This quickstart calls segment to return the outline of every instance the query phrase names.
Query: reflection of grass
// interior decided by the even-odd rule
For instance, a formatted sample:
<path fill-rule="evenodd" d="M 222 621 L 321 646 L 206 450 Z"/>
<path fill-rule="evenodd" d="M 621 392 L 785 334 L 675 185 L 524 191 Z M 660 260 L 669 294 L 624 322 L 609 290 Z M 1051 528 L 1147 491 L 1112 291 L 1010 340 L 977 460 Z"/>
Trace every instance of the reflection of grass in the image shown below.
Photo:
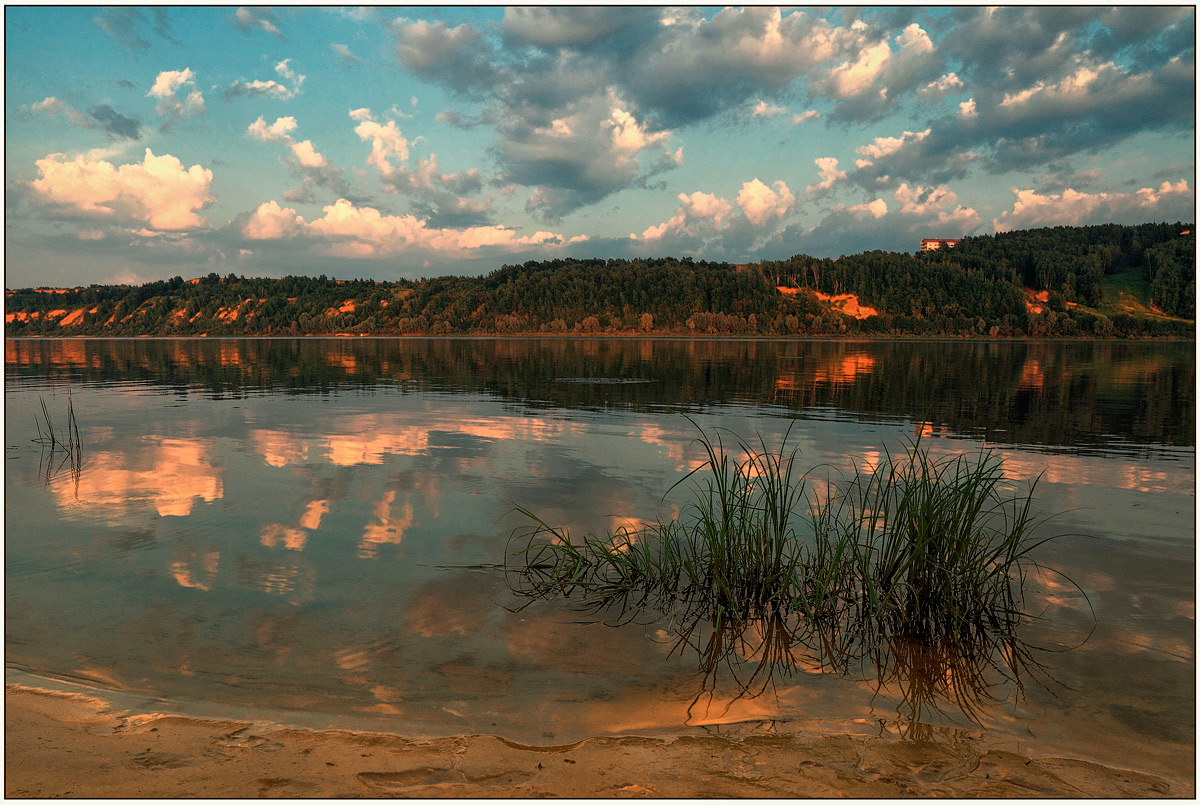
<path fill-rule="evenodd" d="M 693 501 L 675 520 L 599 536 L 591 533 L 578 541 L 522 508 L 533 526 L 518 537 L 504 565 L 512 588 L 528 598 L 571 598 L 577 609 L 608 614 L 619 607 L 621 621 L 648 607 L 670 617 L 676 637 L 700 650 L 706 678 L 718 664 L 743 655 L 747 628 L 759 635 L 758 668 L 791 667 L 800 648 L 819 666 L 846 672 L 857 658 L 875 656 L 882 680 L 890 671 L 915 664 L 898 658 L 925 658 L 931 652 L 958 658 L 942 669 L 957 680 L 949 692 L 971 716 L 971 697 L 962 694 L 973 654 L 989 658 L 1009 642 L 1024 614 L 1022 588 L 1027 573 L 1038 567 L 1029 553 L 1047 539 L 1034 536 L 1031 506 L 1036 481 L 1023 493 L 1006 485 L 1001 460 L 984 449 L 975 457 L 934 457 L 918 440 L 896 457 L 887 452 L 877 466 L 812 483 L 796 469 L 798 450 L 788 448 L 786 435 L 779 450 L 737 442 L 743 460 L 731 459 L 720 438 L 700 434 L 707 461 L 683 479 L 696 478 Z M 912 690 L 916 706 L 926 699 L 920 690 Z M 901 651 L 879 656 L 880 646 Z"/>
<path fill-rule="evenodd" d="M 46 478 L 47 484 L 56 472 L 62 469 L 69 462 L 72 475 L 77 487 L 82 466 L 82 445 L 72 400 L 68 395 L 67 418 L 65 428 L 61 431 L 56 428 L 48 406 L 43 398 L 39 398 L 42 415 L 40 420 L 35 413 L 35 423 L 39 433 L 39 438 L 33 441 L 50 450 L 46 462 Z M 56 453 L 61 450 L 65 456 L 55 465 Z"/>

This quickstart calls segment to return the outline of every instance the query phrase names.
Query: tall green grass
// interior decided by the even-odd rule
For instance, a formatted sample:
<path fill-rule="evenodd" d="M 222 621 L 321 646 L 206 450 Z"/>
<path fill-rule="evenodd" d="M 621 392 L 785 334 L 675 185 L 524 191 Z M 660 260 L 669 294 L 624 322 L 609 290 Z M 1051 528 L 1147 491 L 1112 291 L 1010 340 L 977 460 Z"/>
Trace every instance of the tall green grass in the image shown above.
<path fill-rule="evenodd" d="M 696 646 L 704 666 L 737 653 L 731 647 L 751 626 L 768 647 L 759 664 L 787 667 L 797 649 L 834 670 L 845 670 L 884 646 L 906 646 L 904 656 L 925 658 L 930 651 L 957 653 L 957 679 L 969 678 L 964 663 L 1012 644 L 1016 628 L 1026 616 L 1024 586 L 1028 574 L 1040 568 L 1031 552 L 1052 537 L 1037 536 L 1042 521 L 1032 511 L 1037 479 L 1022 490 L 1005 478 L 1002 459 L 983 447 L 974 455 L 937 456 L 917 439 L 895 456 L 885 449 L 875 466 L 857 466 L 849 473 L 819 468 L 801 474 L 790 430 L 774 450 L 760 437 L 753 445 L 734 437 L 734 450 L 727 450 L 721 430 L 699 435 L 706 460 L 676 484 L 691 484 L 692 500 L 670 521 L 577 539 L 526 509 L 517 508 L 530 524 L 511 538 L 504 566 L 511 588 L 530 599 L 565 598 L 573 607 L 619 623 L 649 609 L 667 618 L 679 641 Z M 913 665 L 877 656 L 880 672 Z"/>

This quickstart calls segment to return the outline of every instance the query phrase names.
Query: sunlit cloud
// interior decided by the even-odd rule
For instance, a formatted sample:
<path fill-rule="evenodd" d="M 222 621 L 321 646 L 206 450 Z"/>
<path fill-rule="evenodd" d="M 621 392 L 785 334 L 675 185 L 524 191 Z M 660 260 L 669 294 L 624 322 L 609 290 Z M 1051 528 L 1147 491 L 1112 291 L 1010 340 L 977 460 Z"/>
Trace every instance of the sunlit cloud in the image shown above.
<path fill-rule="evenodd" d="M 117 221 L 132 220 L 156 230 L 188 230 L 206 227 L 208 222 L 197 213 L 216 200 L 210 191 L 214 173 L 197 164 L 185 169 L 180 160 L 168 153 L 156 157 L 148 147 L 143 161 L 118 167 L 105 160 L 90 160 L 84 154 L 69 160 L 64 154 L 52 154 L 36 162 L 41 177 L 31 183 L 32 188 L 44 200 L 87 216 Z"/>

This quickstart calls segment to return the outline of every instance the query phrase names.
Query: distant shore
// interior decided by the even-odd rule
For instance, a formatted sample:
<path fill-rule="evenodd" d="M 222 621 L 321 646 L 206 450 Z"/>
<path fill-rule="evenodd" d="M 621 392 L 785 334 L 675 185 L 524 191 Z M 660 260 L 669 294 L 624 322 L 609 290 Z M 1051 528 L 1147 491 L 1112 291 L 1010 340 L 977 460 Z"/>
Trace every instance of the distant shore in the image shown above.
<path fill-rule="evenodd" d="M 632 797 L 687 798 L 709 796 L 745 798 L 1024 797 L 1192 797 L 1194 784 L 1072 759 L 1028 756 L 989 747 L 971 737 L 935 742 L 831 735 L 799 736 L 758 733 L 730 736 L 706 733 L 669 738 L 596 737 L 561 746 L 525 746 L 495 736 L 469 735 L 435 739 L 409 739 L 395 735 L 335 730 L 324 731 L 191 718 L 168 713 L 136 714 L 112 710 L 99 698 L 8 684 L 5 695 L 5 796 L 10 797 L 158 798 L 163 797 L 419 797 L 423 798 Z"/>
<path fill-rule="evenodd" d="M 57 341 L 148 340 L 180 341 L 191 340 L 209 341 L 228 340 L 387 340 L 474 340 L 545 341 L 562 340 L 585 341 L 621 340 L 820 342 L 940 341 L 993 343 L 1026 341 L 1053 342 L 1139 342 L 1146 341 L 1187 342 L 1196 340 L 1194 329 L 1190 336 L 1140 334 L 1127 336 L 1068 335 L 1011 335 L 1007 336 L 932 334 L 878 334 L 844 333 L 791 335 L 752 334 L 639 333 L 631 332 L 581 334 L 573 333 L 520 333 L 399 334 L 335 333 L 292 335 L 201 334 L 182 335 L 5 335 L 4 340 Z"/>

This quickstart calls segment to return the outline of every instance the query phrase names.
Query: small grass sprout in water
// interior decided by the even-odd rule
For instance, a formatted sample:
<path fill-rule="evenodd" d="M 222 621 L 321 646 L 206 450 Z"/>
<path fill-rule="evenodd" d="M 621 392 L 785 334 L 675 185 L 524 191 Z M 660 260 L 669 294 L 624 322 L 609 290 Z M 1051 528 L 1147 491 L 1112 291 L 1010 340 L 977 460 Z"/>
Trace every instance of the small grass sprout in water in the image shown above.
<path fill-rule="evenodd" d="M 45 479 L 48 484 L 69 462 L 71 474 L 77 490 L 82 466 L 82 441 L 79 431 L 72 398 L 68 395 L 66 426 L 61 430 L 56 428 L 49 408 L 43 398 L 39 398 L 42 415 L 40 419 L 35 412 L 35 422 L 39 436 L 34 442 L 49 450 L 48 454 L 44 454 Z M 56 461 L 59 450 L 65 454 L 61 460 Z"/>
<path fill-rule="evenodd" d="M 674 486 L 692 480 L 693 498 L 672 521 L 576 539 L 526 509 L 517 508 L 533 525 L 513 537 L 504 567 L 513 590 L 532 599 L 566 598 L 574 608 L 621 622 L 649 608 L 667 617 L 680 642 L 694 643 L 710 667 L 716 655 L 731 657 L 727 635 L 768 624 L 777 634 L 773 644 L 786 647 L 771 664 L 790 665 L 785 659 L 793 646 L 804 646 L 830 669 L 849 669 L 855 658 L 876 657 L 882 673 L 889 662 L 878 654 L 881 646 L 957 647 L 967 657 L 1009 642 L 1026 613 L 1022 587 L 1029 572 L 1042 569 L 1029 554 L 1051 537 L 1034 536 L 1042 521 L 1031 512 L 1036 480 L 1022 493 L 1006 481 L 1001 459 L 982 447 L 976 456 L 936 456 L 918 440 L 895 456 L 885 449 L 876 465 L 838 474 L 827 468 L 824 480 L 798 470 L 798 448 L 789 447 L 790 428 L 778 449 L 736 440 L 738 460 L 726 450 L 720 431 L 699 436 L 706 460 Z"/>

